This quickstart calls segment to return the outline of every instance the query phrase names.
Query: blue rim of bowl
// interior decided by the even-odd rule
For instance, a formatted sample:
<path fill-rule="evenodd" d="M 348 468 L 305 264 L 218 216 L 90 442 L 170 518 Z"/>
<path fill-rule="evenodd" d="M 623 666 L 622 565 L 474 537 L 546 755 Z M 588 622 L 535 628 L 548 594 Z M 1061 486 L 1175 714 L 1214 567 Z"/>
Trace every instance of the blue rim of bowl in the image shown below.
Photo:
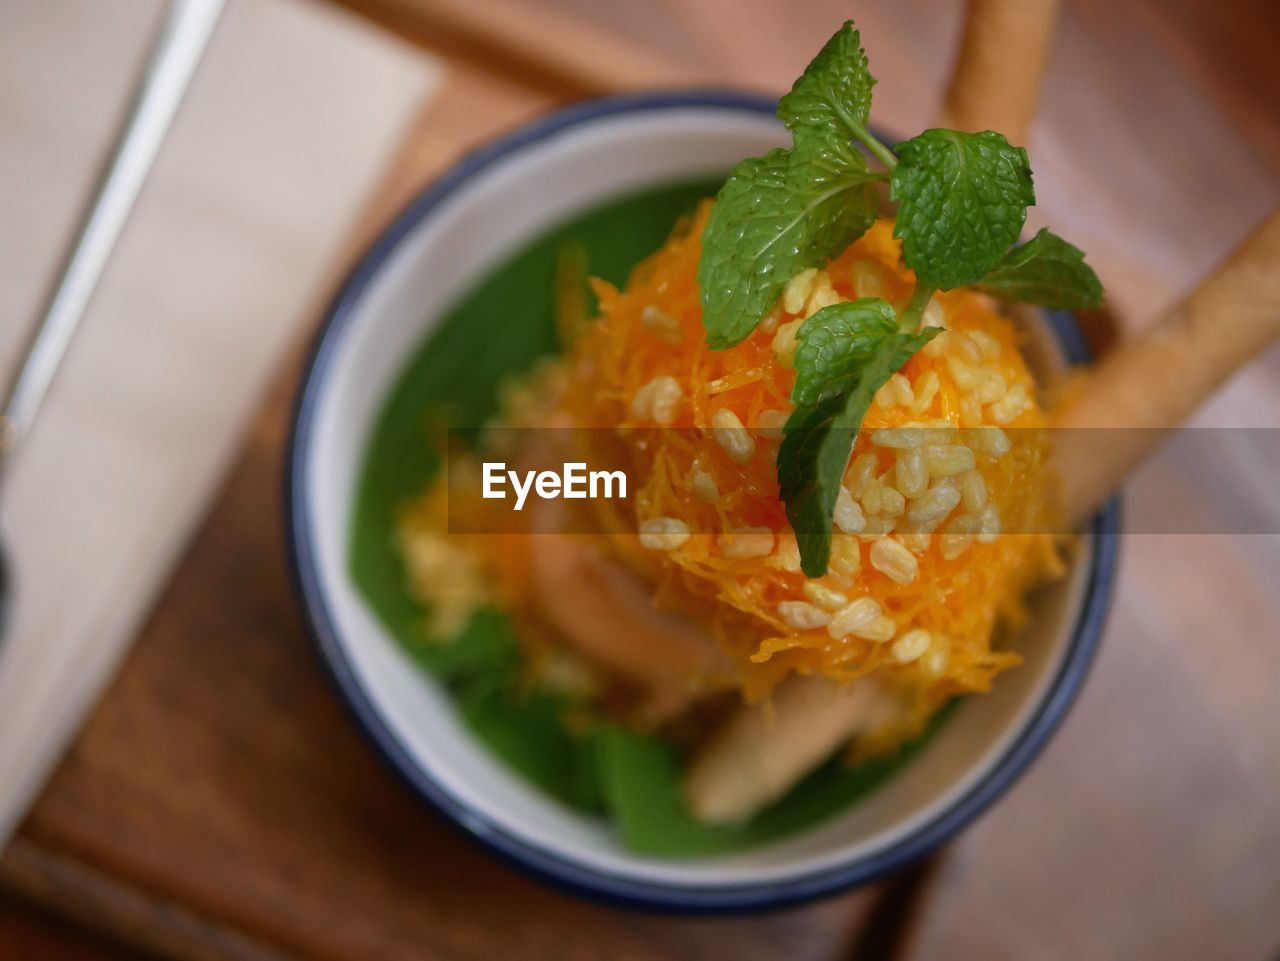
<path fill-rule="evenodd" d="M 731 90 L 703 89 L 620 96 L 582 102 L 549 114 L 470 153 L 414 199 L 385 230 L 351 272 L 328 309 L 314 342 L 297 400 L 288 451 L 285 484 L 288 552 L 293 581 L 325 669 L 366 737 L 397 773 L 421 796 L 463 832 L 517 868 L 570 893 L 623 906 L 686 914 L 726 913 L 777 909 L 826 896 L 890 875 L 954 837 L 1007 790 L 1045 746 L 1076 697 L 1095 654 L 1110 602 L 1116 566 L 1120 503 L 1114 498 L 1090 522 L 1095 547 L 1081 605 L 1065 657 L 1036 711 L 985 778 L 929 822 L 883 851 L 800 877 L 735 885 L 686 885 L 643 881 L 597 870 L 527 842 L 468 807 L 438 784 L 407 752 L 367 694 L 342 643 L 321 583 L 310 533 L 312 527 L 305 487 L 313 419 L 334 355 L 368 285 L 403 239 L 463 185 L 510 155 L 571 128 L 618 115 L 687 108 L 724 110 L 774 116 L 776 100 Z M 1082 363 L 1091 357 L 1073 315 L 1059 311 L 1043 311 L 1069 363 Z"/>

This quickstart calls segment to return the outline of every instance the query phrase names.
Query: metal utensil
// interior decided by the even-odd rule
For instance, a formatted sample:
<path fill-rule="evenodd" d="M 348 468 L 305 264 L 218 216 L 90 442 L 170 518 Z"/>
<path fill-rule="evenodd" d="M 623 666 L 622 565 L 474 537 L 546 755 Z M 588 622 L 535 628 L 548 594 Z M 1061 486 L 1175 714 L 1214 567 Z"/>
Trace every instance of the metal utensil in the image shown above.
<path fill-rule="evenodd" d="M 133 96 L 131 106 L 80 223 L 77 234 L 66 253 L 59 274 L 7 390 L 0 411 L 0 500 L 18 447 L 29 432 L 199 62 L 226 0 L 172 0 Z M 0 522 L 0 642 L 6 633 L 13 590 L 12 564 L 4 528 Z"/>

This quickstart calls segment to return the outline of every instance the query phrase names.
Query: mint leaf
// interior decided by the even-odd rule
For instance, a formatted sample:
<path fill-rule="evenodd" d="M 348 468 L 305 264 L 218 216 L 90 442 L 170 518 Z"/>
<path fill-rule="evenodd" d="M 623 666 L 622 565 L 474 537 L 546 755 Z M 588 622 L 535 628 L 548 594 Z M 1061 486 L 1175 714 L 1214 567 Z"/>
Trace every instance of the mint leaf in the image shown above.
<path fill-rule="evenodd" d="M 703 300 L 703 319 L 711 348 L 727 348 L 747 337 L 796 272 L 825 263 L 864 233 L 875 219 L 877 201 L 871 182 L 884 177 L 869 170 L 866 159 L 850 142 L 851 138 L 868 139 L 865 129 L 874 84 L 857 31 L 849 20 L 836 32 L 779 104 L 778 115 L 794 133 L 792 151 L 777 150 L 739 164 L 718 196 L 705 231 L 698 278 Z"/>
<path fill-rule="evenodd" d="M 821 190 L 847 177 L 857 176 L 867 182 L 885 179 L 885 175 L 869 171 L 865 156 L 846 140 L 829 131 L 809 130 L 804 138 L 797 136 L 796 145 L 791 151 L 788 169 L 788 185 L 792 190 L 803 191 Z"/>
<path fill-rule="evenodd" d="M 802 141 L 805 128 L 841 132 L 845 140 L 861 136 L 868 120 L 875 81 L 869 71 L 867 57 L 861 45 L 860 36 L 852 21 L 846 21 L 811 62 L 791 90 L 779 103 L 777 115 L 796 135 L 797 145 Z"/>
<path fill-rule="evenodd" d="M 902 239 L 904 260 L 915 272 L 920 283 L 932 289 L 948 290 L 977 281 L 998 265 L 1009 246 L 1016 240 L 1025 221 L 1027 207 L 1035 203 L 1032 177 L 1025 149 L 1011 146 L 1003 136 L 991 131 L 975 134 L 933 128 L 896 146 L 899 162 L 890 175 L 891 197 L 900 203 L 894 235 Z"/>
<path fill-rule="evenodd" d="M 849 392 L 859 380 L 862 367 L 874 358 L 878 350 L 899 331 L 898 322 L 893 307 L 881 298 L 864 298 L 823 308 L 805 321 L 796 333 L 798 342 L 793 362 L 797 374 L 790 399 L 798 406 L 813 406 L 832 396 Z"/>
<path fill-rule="evenodd" d="M 764 156 L 743 161 L 734 170 L 717 197 L 702 237 L 703 248 L 697 272 L 708 344 L 715 349 L 729 348 L 746 337 L 776 300 L 791 277 L 803 269 L 823 264 L 863 234 L 875 218 L 875 195 L 870 182 L 875 179 L 863 160 L 842 170 L 811 166 L 812 156 L 793 166 L 791 153 L 777 148 Z"/>
<path fill-rule="evenodd" d="M 1103 288 L 1095 272 L 1084 261 L 1084 252 L 1046 229 L 1042 229 L 1031 241 L 1009 251 L 998 265 L 976 284 L 977 289 L 994 295 L 1059 309 L 1097 308 L 1103 301 Z"/>
<path fill-rule="evenodd" d="M 838 379 L 849 386 L 845 392 L 827 394 L 817 403 L 798 406 L 785 424 L 785 435 L 778 454 L 778 479 L 787 514 L 799 546 L 802 570 L 809 578 L 825 575 L 831 550 L 833 515 L 837 496 L 862 421 L 876 391 L 939 331 L 932 327 L 913 335 L 895 331 L 882 337 L 870 358 L 856 367 L 843 365 L 834 358 L 828 359 L 827 369 L 840 372 Z M 851 379 L 845 377 L 844 370 L 852 372 Z"/>

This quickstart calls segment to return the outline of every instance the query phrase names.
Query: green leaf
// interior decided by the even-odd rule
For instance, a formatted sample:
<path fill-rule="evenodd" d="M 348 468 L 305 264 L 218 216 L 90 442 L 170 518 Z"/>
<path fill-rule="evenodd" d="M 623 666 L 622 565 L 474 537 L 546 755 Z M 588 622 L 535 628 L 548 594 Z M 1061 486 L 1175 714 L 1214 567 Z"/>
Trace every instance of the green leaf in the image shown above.
<path fill-rule="evenodd" d="M 819 402 L 796 407 L 785 425 L 785 435 L 778 454 L 778 479 L 788 518 L 797 537 L 803 573 L 812 578 L 826 574 L 831 547 L 833 515 L 837 496 L 862 421 L 876 391 L 939 331 L 935 327 L 911 335 L 895 331 L 882 338 L 871 357 L 856 367 L 832 359 L 827 362 L 827 368 L 837 373 L 848 388 L 842 393 L 826 394 Z"/>
<path fill-rule="evenodd" d="M 869 71 L 867 58 L 860 42 L 860 36 L 852 21 L 846 21 L 830 39 L 779 103 L 777 115 L 796 135 L 799 144 L 804 128 L 841 132 L 846 140 L 860 135 L 867 122 L 870 110 L 875 79 Z"/>
<path fill-rule="evenodd" d="M 859 380 L 863 367 L 873 359 L 880 348 L 899 331 L 898 321 L 892 306 L 882 298 L 864 298 L 827 307 L 811 315 L 797 331 L 798 342 L 793 362 L 797 374 L 790 399 L 798 406 L 813 406 L 832 396 L 848 393 Z"/>
<path fill-rule="evenodd" d="M 891 196 L 900 203 L 894 234 L 903 240 L 904 261 L 915 271 L 919 282 L 932 289 L 947 290 L 977 281 L 998 265 L 1009 246 L 1017 239 L 1025 221 L 1027 207 L 1035 203 L 1032 177 L 1025 149 L 1011 146 L 1003 136 L 991 131 L 975 134 L 934 128 L 896 146 L 899 162 L 891 174 Z"/>
<path fill-rule="evenodd" d="M 887 180 L 887 174 L 869 170 L 866 157 L 844 138 L 830 130 L 807 129 L 796 134 L 796 144 L 791 151 L 787 175 L 788 188 L 802 193 L 817 191 L 846 179 L 854 179 L 866 182 L 868 191 L 872 181 Z M 868 201 L 874 214 L 877 197 L 871 196 Z"/>
<path fill-rule="evenodd" d="M 511 680 L 497 686 L 493 677 L 477 677 L 454 688 L 457 705 L 469 726 L 486 748 L 547 793 L 573 808 L 589 811 L 601 811 L 602 803 L 595 748 L 591 734 L 571 732 L 562 720 L 566 705 L 560 698 L 541 691 L 518 692 Z"/>
<path fill-rule="evenodd" d="M 777 150 L 739 164 L 718 196 L 703 236 L 703 253 L 698 273 L 708 345 L 719 350 L 744 340 L 793 276 L 805 268 L 822 265 L 863 234 L 875 219 L 877 199 L 871 183 L 884 177 L 869 170 L 865 157 L 851 145 L 850 138 L 864 139 L 874 83 L 857 32 L 849 20 L 836 32 L 779 104 L 778 115 L 795 134 L 792 151 Z"/>
<path fill-rule="evenodd" d="M 541 690 L 521 690 L 519 645 L 506 614 L 488 606 L 476 612 L 466 627 L 454 637 L 416 643 L 407 648 L 417 663 L 448 686 L 465 721 L 480 741 L 510 766 L 563 803 L 584 810 L 600 810 L 601 803 L 594 748 L 588 734 L 569 731 L 561 720 L 568 703 L 562 698 Z"/>
<path fill-rule="evenodd" d="M 426 616 L 405 590 L 406 570 L 396 547 L 397 518 L 408 500 L 419 495 L 442 465 L 437 444 L 441 419 L 456 429 L 480 428 L 496 411 L 500 384 L 558 350 L 554 286 L 558 257 L 569 244 L 591 251 L 591 273 L 621 287 L 635 265 L 664 242 L 677 218 L 689 215 L 701 200 L 715 193 L 724 181 L 718 177 L 671 184 L 637 192 L 556 225 L 506 257 L 450 306 L 430 337 L 410 351 L 368 437 L 348 533 L 348 566 L 355 585 L 379 621 L 410 650 L 426 652 Z"/>
<path fill-rule="evenodd" d="M 993 295 L 1059 309 L 1097 308 L 1104 298 L 1102 284 L 1093 270 L 1084 261 L 1084 252 L 1046 229 L 1042 229 L 1032 240 L 1008 252 L 998 266 L 976 284 L 977 288 Z"/>
<path fill-rule="evenodd" d="M 416 639 L 406 648 L 418 664 L 443 680 L 451 682 L 460 681 L 479 675 L 507 675 L 518 662 L 517 646 L 505 615 L 494 607 L 485 607 L 476 611 L 462 630 L 454 636 Z"/>
<path fill-rule="evenodd" d="M 720 186 L 720 181 L 696 180 L 641 191 L 574 217 L 533 238 L 482 277 L 449 310 L 428 338 L 405 358 L 403 371 L 381 408 L 364 454 L 358 492 L 353 505 L 348 553 L 351 576 L 364 601 L 416 666 L 446 685 L 477 740 L 476 751 L 492 751 L 528 779 L 567 804 L 594 814 L 600 807 L 593 737 L 564 727 L 562 701 L 545 693 L 521 691 L 515 676 L 519 654 L 508 618 L 494 608 L 479 610 L 459 636 L 445 639 L 427 636 L 427 613 L 408 590 L 404 563 L 396 548 L 397 518 L 408 500 L 418 496 L 443 466 L 428 426 L 446 417 L 455 429 L 477 428 L 495 413 L 500 385 L 557 350 L 555 292 L 557 257 L 574 243 L 591 252 L 591 272 L 621 286 L 635 266 L 668 238 L 672 224 Z"/>
<path fill-rule="evenodd" d="M 739 163 L 717 197 L 702 238 L 703 249 L 697 272 L 708 344 L 715 349 L 729 348 L 749 335 L 792 277 L 807 267 L 820 266 L 863 234 L 875 220 L 874 178 L 863 158 L 842 170 L 834 169 L 811 153 L 803 156 L 793 167 L 791 152 L 779 149 Z"/>

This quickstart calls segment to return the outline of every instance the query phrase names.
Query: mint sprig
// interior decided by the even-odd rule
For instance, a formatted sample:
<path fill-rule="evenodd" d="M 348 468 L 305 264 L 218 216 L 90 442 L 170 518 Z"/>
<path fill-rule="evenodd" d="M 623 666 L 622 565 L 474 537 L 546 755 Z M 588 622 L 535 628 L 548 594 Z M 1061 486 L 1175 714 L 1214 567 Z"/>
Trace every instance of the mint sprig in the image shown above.
<path fill-rule="evenodd" d="M 797 334 L 800 341 L 796 351 L 797 380 L 791 396 L 797 405 L 786 423 L 777 462 L 781 495 L 800 550 L 802 571 L 811 578 L 826 574 L 832 542 L 832 520 L 840 487 L 862 421 L 877 390 L 939 331 L 931 327 L 919 333 L 900 332 L 892 307 L 881 299 L 866 299 L 824 308 L 804 322 Z"/>
<path fill-rule="evenodd" d="M 720 350 L 749 336 L 797 272 L 828 263 L 868 229 L 877 215 L 876 180 L 889 180 L 891 198 L 899 203 L 895 233 L 903 242 L 903 262 L 916 273 L 916 289 L 897 315 L 885 301 L 862 300 L 820 310 L 801 327 L 795 361 L 794 410 L 777 460 L 782 498 L 799 541 L 803 570 L 812 577 L 826 572 L 835 500 L 862 418 L 875 391 L 938 331 L 916 331 L 933 292 L 972 284 L 989 293 L 1056 307 L 1097 306 L 1102 287 L 1078 250 L 1048 231 L 1010 251 L 1036 198 L 1026 152 L 995 132 L 970 133 L 932 128 L 890 150 L 868 128 L 875 83 L 857 30 L 846 20 L 779 103 L 778 116 L 792 133 L 792 147 L 739 163 L 717 197 L 702 238 L 703 250 L 698 273 L 708 345 Z M 868 165 L 868 154 L 884 168 L 879 172 Z"/>
<path fill-rule="evenodd" d="M 1084 252 L 1046 229 L 1041 230 L 1032 240 L 1007 252 L 999 264 L 975 284 L 976 288 L 990 294 L 1057 309 L 1092 309 L 1102 305 L 1103 288 L 1096 274 L 1084 261 Z"/>
<path fill-rule="evenodd" d="M 879 349 L 899 331 L 897 316 L 889 303 L 879 298 L 863 298 L 856 301 L 832 305 L 817 312 L 803 323 L 797 332 L 797 345 L 793 360 L 796 376 L 790 398 L 797 407 L 815 406 L 830 397 L 849 393 L 860 379 L 862 368 L 873 359 Z"/>
<path fill-rule="evenodd" d="M 809 64 L 790 92 L 779 101 L 777 115 L 789 129 L 802 135 L 832 130 L 839 131 L 846 140 L 861 137 L 865 132 L 872 101 L 872 91 L 876 81 L 870 72 L 866 55 L 852 21 L 846 21 Z"/>
<path fill-rule="evenodd" d="M 698 277 L 703 303 L 703 319 L 709 345 L 717 350 L 733 346 L 750 334 L 794 274 L 810 265 L 823 262 L 861 236 L 875 219 L 874 196 L 869 186 L 874 178 L 866 165 L 818 166 L 819 156 L 808 155 L 799 166 L 789 151 L 777 149 L 759 158 L 751 158 L 738 165 L 719 194 L 705 228 Z"/>
<path fill-rule="evenodd" d="M 1029 206 L 1035 203 L 1031 171 L 1024 148 L 1011 146 L 1003 136 L 991 131 L 976 134 L 932 128 L 897 146 L 899 161 L 891 176 L 891 198 L 900 203 L 894 233 L 903 241 L 903 259 L 915 271 L 918 282 L 933 289 L 948 290 L 975 282 L 995 267 L 1020 233 Z"/>
<path fill-rule="evenodd" d="M 864 136 L 874 82 L 853 23 L 848 20 L 826 45 L 779 104 L 778 115 L 793 133 L 793 149 L 776 151 L 739 163 L 718 195 L 702 237 L 703 251 L 698 273 L 707 343 L 716 350 L 733 346 L 750 334 L 796 272 L 823 264 L 861 236 L 878 216 L 874 181 L 887 179 L 884 174 L 870 170 L 864 155 L 850 143 L 853 138 Z"/>

